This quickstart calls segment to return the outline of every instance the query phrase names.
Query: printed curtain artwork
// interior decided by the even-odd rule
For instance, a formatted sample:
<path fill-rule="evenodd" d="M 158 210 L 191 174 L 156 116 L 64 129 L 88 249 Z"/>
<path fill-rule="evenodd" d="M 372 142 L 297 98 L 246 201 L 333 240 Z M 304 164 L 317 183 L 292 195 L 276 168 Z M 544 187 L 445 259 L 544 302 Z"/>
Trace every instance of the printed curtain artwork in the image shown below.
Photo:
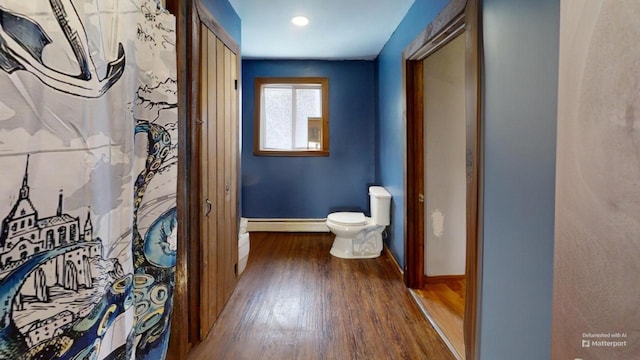
<path fill-rule="evenodd" d="M 46 1 L 0 0 L 0 220 L 0 359 L 163 359 L 166 355 L 173 298 L 176 245 L 177 114 L 175 42 L 175 19 L 155 0 L 50 0 Z"/>

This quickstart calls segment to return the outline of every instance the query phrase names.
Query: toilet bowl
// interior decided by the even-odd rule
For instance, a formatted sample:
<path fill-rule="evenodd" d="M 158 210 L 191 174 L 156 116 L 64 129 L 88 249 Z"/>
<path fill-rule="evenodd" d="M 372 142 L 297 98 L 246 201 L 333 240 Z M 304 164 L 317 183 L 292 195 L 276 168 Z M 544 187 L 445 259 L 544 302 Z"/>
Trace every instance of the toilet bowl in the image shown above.
<path fill-rule="evenodd" d="M 330 231 L 336 235 L 330 252 L 332 255 L 340 258 L 351 259 L 374 258 L 379 256 L 383 248 L 383 244 L 382 233 L 389 223 L 390 203 L 391 196 L 383 187 L 377 186 L 370 186 L 369 191 L 371 210 L 371 217 L 367 217 L 361 212 L 337 212 L 329 214 L 326 221 L 326 224 Z"/>

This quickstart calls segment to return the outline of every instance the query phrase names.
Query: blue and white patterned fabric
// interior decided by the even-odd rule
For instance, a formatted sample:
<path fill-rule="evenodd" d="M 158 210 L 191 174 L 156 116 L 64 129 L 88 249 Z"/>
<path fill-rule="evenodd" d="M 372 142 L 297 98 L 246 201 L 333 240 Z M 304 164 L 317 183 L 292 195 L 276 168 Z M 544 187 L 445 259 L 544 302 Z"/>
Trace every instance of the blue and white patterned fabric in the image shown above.
<path fill-rule="evenodd" d="M 163 359 L 166 355 L 174 288 L 176 249 L 177 102 L 175 39 L 175 19 L 154 0 L 54 0 L 44 1 L 0 0 L 0 220 L 0 359 Z"/>

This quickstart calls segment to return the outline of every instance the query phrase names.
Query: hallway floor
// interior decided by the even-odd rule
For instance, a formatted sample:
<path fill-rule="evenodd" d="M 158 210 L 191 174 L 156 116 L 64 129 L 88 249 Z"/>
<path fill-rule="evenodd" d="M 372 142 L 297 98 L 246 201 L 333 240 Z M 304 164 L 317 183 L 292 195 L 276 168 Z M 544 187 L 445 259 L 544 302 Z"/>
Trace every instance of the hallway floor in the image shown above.
<path fill-rule="evenodd" d="M 395 264 L 385 253 L 377 259 L 355 260 L 342 260 L 329 255 L 333 235 L 325 233 L 251 233 L 251 247 L 248 265 L 241 277 L 233 294 L 207 338 L 190 352 L 189 360 L 206 359 L 304 359 L 453 359 L 452 354 L 423 315 L 406 288 Z"/>
<path fill-rule="evenodd" d="M 465 359 L 464 332 L 463 326 L 465 299 L 465 280 L 463 279 L 455 279 L 439 280 L 429 283 L 422 289 L 413 290 L 414 294 L 424 307 L 426 312 L 436 324 L 458 354 L 460 359 Z"/>

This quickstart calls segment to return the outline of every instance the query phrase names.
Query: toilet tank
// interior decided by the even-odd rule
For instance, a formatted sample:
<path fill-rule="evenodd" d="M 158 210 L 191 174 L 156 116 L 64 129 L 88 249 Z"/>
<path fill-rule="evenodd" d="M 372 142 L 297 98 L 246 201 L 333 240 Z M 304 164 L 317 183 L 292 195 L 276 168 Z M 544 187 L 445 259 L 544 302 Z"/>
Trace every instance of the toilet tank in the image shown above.
<path fill-rule="evenodd" d="M 371 210 L 371 217 L 374 223 L 378 225 L 382 225 L 386 226 L 390 224 L 390 213 L 391 195 L 384 187 L 378 186 L 370 186 L 369 189 L 370 202 Z"/>

